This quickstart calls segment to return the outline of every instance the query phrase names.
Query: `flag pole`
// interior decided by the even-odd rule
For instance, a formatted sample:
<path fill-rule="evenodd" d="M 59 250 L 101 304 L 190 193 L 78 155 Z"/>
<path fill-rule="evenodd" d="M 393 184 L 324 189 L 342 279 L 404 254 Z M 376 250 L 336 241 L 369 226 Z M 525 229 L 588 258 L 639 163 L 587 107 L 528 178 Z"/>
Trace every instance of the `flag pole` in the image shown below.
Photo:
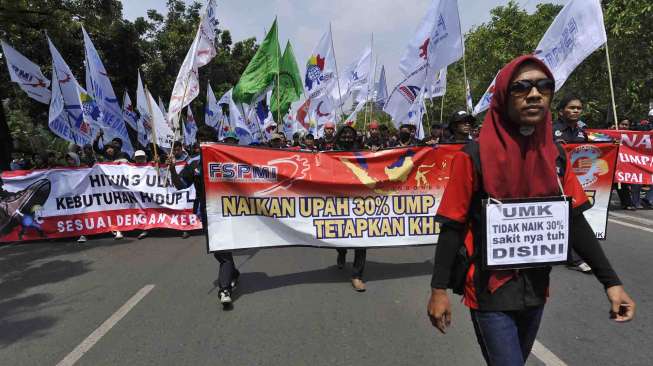
<path fill-rule="evenodd" d="M 464 37 L 462 29 L 462 24 L 459 20 L 459 26 L 461 37 L 462 56 L 463 60 L 463 68 L 464 84 L 463 88 L 465 91 L 465 103 L 467 112 L 471 114 L 473 111 L 468 109 L 467 102 L 467 88 L 468 82 L 466 70 L 466 58 L 465 53 L 466 53 L 464 41 Z M 457 3 L 455 7 L 458 7 Z M 444 97 L 443 95 L 443 99 L 444 101 Z M 471 89 L 470 92 L 471 94 Z"/>
<path fill-rule="evenodd" d="M 611 64 L 609 55 L 609 51 L 608 47 L 607 38 L 606 39 L 605 48 L 606 54 L 606 58 L 608 69 L 609 82 L 611 95 L 611 99 L 613 112 L 615 129 L 619 130 L 618 129 L 617 113 L 615 100 L 615 96 L 613 82 L 611 67 Z"/>
<path fill-rule="evenodd" d="M 281 120 L 280 115 L 281 111 L 280 107 L 280 57 L 281 59 L 279 40 L 277 39 L 278 48 L 277 49 L 277 88 L 276 92 L 277 108 L 277 125 L 276 129 L 278 134 L 281 131 L 280 126 L 283 122 Z M 277 25 L 277 36 L 278 34 L 278 23 Z M 277 19 L 275 15 L 275 23 Z"/>
<path fill-rule="evenodd" d="M 157 180 L 160 180 L 159 163 L 160 163 L 158 154 L 156 140 L 157 142 L 156 132 L 156 128 L 154 124 L 154 120 L 153 111 L 151 104 L 150 98 L 151 96 L 148 89 L 144 85 L 144 90 L 147 102 L 148 107 L 148 111 L 150 115 L 151 119 L 151 125 L 153 152 L 154 157 L 156 164 Z"/>
<path fill-rule="evenodd" d="M 441 102 L 440 117 L 440 123 L 442 126 L 443 120 L 443 113 L 445 97 L 445 94 L 443 94 L 441 98 Z"/>
<path fill-rule="evenodd" d="M 365 115 L 363 128 L 366 129 L 370 122 L 371 123 L 372 118 L 371 114 L 372 112 L 370 108 L 369 107 L 369 93 L 370 95 L 369 80 L 370 74 L 372 74 L 373 79 L 374 77 L 373 73 L 370 73 L 371 70 L 368 73 L 367 94 L 365 100 L 365 109 L 367 110 L 367 114 Z M 370 63 L 374 55 L 373 38 L 373 32 L 371 35 L 370 42 L 371 52 L 370 59 Z"/>
<path fill-rule="evenodd" d="M 339 103 L 341 114 L 341 115 L 345 115 L 344 114 L 342 107 L 342 101 L 341 96 L 342 98 L 339 80 L 339 75 L 336 58 L 333 40 L 333 36 L 332 32 L 331 21 L 329 24 L 329 30 L 331 38 L 331 44 L 334 62 L 334 65 L 336 73 L 336 78 L 338 90 Z M 338 121 L 340 118 L 340 116 L 338 116 Z"/>

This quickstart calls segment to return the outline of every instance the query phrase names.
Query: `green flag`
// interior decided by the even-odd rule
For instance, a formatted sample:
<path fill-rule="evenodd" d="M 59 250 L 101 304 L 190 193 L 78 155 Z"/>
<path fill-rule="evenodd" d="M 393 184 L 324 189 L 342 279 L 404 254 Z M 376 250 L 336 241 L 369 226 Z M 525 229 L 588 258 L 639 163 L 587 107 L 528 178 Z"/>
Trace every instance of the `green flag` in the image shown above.
<path fill-rule="evenodd" d="M 279 58 L 281 54 L 278 38 L 277 23 L 276 18 L 274 23 L 240 78 L 233 90 L 233 100 L 238 103 L 251 103 L 254 97 L 265 91 L 273 82 L 278 73 L 279 63 Z"/>
<path fill-rule="evenodd" d="M 303 91 L 303 85 L 292 47 L 288 40 L 279 67 L 279 78 L 278 83 L 275 83 L 271 103 L 271 109 L 272 115 L 275 120 L 282 118 L 290 107 L 291 103 L 299 99 Z"/>

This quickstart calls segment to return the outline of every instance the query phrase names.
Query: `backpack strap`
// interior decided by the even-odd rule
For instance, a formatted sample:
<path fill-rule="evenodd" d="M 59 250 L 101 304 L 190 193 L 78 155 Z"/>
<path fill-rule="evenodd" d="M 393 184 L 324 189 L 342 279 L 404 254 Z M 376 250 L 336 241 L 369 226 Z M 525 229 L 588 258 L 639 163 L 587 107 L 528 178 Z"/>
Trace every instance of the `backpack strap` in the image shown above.
<path fill-rule="evenodd" d="M 481 182 L 482 174 L 480 154 L 480 147 L 477 141 L 471 141 L 465 145 L 462 150 L 464 152 L 471 158 L 473 164 L 474 170 L 475 179 L 480 183 Z M 567 163 L 567 156 L 566 152 L 564 148 L 561 144 L 556 142 L 555 144 L 558 151 L 558 156 L 556 159 L 556 168 L 558 176 L 562 178 L 565 176 Z"/>
<path fill-rule="evenodd" d="M 556 159 L 556 167 L 557 173 L 560 178 L 562 178 L 565 176 L 567 163 L 567 156 L 566 152 L 563 147 L 560 143 L 556 142 L 555 144 L 558 150 L 558 156 Z"/>

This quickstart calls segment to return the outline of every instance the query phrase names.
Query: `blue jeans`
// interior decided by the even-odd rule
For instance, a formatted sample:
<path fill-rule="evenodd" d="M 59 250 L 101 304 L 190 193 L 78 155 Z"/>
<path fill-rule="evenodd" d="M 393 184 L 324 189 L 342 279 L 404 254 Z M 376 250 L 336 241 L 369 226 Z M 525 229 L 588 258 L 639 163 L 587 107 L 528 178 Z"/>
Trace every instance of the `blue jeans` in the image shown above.
<path fill-rule="evenodd" d="M 479 345 L 488 366 L 523 366 L 530 353 L 539 328 L 544 306 L 528 308 L 520 311 L 513 311 L 499 312 L 471 310 L 471 317 Z"/>

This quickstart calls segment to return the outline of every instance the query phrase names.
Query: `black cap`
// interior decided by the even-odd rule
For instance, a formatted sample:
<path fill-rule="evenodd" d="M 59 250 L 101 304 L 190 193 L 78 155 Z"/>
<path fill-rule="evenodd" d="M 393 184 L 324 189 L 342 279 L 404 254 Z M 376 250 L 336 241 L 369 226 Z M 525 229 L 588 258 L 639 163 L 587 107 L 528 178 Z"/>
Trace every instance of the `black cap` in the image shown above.
<path fill-rule="evenodd" d="M 476 118 L 472 115 L 466 112 L 461 110 L 456 112 L 452 114 L 449 121 L 449 125 L 455 124 L 460 122 L 467 121 L 472 123 L 476 123 Z"/>
<path fill-rule="evenodd" d="M 444 128 L 444 125 L 440 123 L 432 123 L 431 125 L 431 129 L 440 129 Z"/>

